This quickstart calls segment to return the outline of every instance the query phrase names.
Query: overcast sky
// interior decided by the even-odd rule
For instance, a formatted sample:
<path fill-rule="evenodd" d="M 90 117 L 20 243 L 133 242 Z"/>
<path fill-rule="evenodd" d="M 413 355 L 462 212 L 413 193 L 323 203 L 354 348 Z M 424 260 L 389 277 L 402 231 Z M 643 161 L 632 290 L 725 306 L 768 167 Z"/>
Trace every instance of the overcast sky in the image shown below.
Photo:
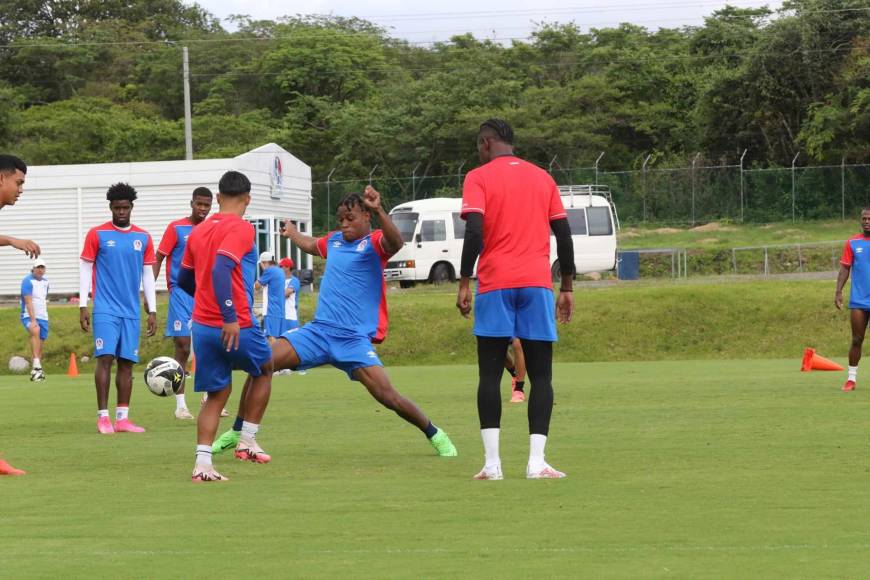
<path fill-rule="evenodd" d="M 726 5 L 725 0 L 562 0 L 542 0 L 532 3 L 525 0 L 441 0 L 437 3 L 405 0 L 368 0 L 364 3 L 350 0 L 197 0 L 198 4 L 222 20 L 232 14 L 246 14 L 256 19 L 275 19 L 284 15 L 307 14 L 324 14 L 361 17 L 389 28 L 392 36 L 423 43 L 447 39 L 453 35 L 471 32 L 477 37 L 498 39 L 525 38 L 534 30 L 536 22 L 559 23 L 576 22 L 582 29 L 613 26 L 622 22 L 630 22 L 650 29 L 702 24 L 705 16 Z M 742 8 L 768 6 L 776 10 L 782 1 L 732 0 L 728 4 Z M 228 22 L 223 22 L 225 28 L 232 29 Z"/>

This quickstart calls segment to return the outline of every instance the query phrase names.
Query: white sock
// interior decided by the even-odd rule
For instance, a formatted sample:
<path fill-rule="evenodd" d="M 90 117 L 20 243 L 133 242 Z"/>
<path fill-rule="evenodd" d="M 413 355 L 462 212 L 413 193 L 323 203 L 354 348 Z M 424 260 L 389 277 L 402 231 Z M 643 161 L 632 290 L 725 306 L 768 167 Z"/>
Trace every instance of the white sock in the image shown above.
<path fill-rule="evenodd" d="M 857 366 L 848 366 L 848 380 L 851 381 L 855 382 L 856 380 L 858 367 Z"/>
<path fill-rule="evenodd" d="M 260 424 L 256 424 L 245 421 L 243 421 L 241 435 L 240 439 L 250 442 L 254 441 Z"/>
<path fill-rule="evenodd" d="M 40 358 L 36 357 L 34 357 L 33 360 L 33 368 L 36 369 L 41 368 L 41 363 Z"/>
<path fill-rule="evenodd" d="M 547 435 L 535 434 L 530 434 L 530 445 L 529 466 L 533 468 L 541 468 L 545 465 L 544 452 L 547 439 Z"/>
<path fill-rule="evenodd" d="M 108 418 L 109 414 L 108 409 L 99 409 L 97 413 L 98 418 L 104 417 Z"/>
<path fill-rule="evenodd" d="M 212 466 L 212 451 L 210 445 L 197 445 L 196 450 L 196 465 L 203 466 Z"/>
<path fill-rule="evenodd" d="M 116 421 L 125 420 L 128 418 L 129 410 L 128 406 L 116 406 Z"/>
<path fill-rule="evenodd" d="M 490 428 L 486 429 L 480 429 L 485 451 L 485 467 L 488 468 L 500 466 L 499 443 L 500 428 Z"/>
<path fill-rule="evenodd" d="M 177 394 L 175 395 L 176 399 L 176 405 L 177 410 L 183 409 L 187 409 L 186 400 L 185 401 L 185 396 L 182 392 L 182 394 Z"/>

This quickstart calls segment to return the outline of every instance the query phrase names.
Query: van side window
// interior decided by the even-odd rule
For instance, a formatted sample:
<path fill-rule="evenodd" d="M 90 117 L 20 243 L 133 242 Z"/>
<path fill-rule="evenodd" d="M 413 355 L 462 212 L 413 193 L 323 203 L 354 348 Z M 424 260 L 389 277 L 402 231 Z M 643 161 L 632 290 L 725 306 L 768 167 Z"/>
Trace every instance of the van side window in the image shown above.
<path fill-rule="evenodd" d="M 589 234 L 595 236 L 607 236 L 612 235 L 613 231 L 609 207 L 592 207 L 588 209 L 588 218 Z M 573 225 L 572 230 L 573 233 Z"/>
<path fill-rule="evenodd" d="M 446 225 L 444 220 L 423 220 L 421 227 L 421 241 L 425 242 L 434 241 L 446 241 Z"/>
<path fill-rule="evenodd" d="M 567 216 L 572 236 L 581 235 L 587 235 L 585 208 L 567 208 Z M 553 236 L 552 230 L 549 235 Z"/>
<path fill-rule="evenodd" d="M 464 236 L 466 224 L 465 220 L 462 219 L 459 212 L 453 212 L 452 215 L 454 234 L 454 239 L 464 239 Z"/>

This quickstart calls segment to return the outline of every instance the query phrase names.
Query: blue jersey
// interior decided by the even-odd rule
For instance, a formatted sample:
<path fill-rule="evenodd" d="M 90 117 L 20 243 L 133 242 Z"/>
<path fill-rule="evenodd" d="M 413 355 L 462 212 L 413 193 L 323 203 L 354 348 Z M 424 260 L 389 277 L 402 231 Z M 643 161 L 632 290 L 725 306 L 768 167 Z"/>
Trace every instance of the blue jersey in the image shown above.
<path fill-rule="evenodd" d="M 169 258 L 167 261 L 166 272 L 167 288 L 170 290 L 177 285 L 177 280 L 188 237 L 195 225 L 186 217 L 172 222 L 167 227 L 157 249 L 158 253 Z"/>
<path fill-rule="evenodd" d="M 870 309 L 870 238 L 865 238 L 862 234 L 858 234 L 846 241 L 841 259 L 841 264 L 851 267 L 851 284 L 849 308 L 862 309 Z"/>
<path fill-rule="evenodd" d="M 265 269 L 261 274 L 258 280 L 259 284 L 264 287 L 266 291 L 264 296 L 263 315 L 283 318 L 284 293 L 285 285 L 285 275 L 283 271 L 280 267 L 274 265 Z"/>
<path fill-rule="evenodd" d="M 29 314 L 26 309 L 25 296 L 31 296 L 32 306 L 35 318 L 38 320 L 48 320 L 47 301 L 47 297 L 49 289 L 49 281 L 44 277 L 41 279 L 34 278 L 33 274 L 29 274 L 22 279 L 21 290 L 21 318 L 29 318 Z"/>
<path fill-rule="evenodd" d="M 116 228 L 111 221 L 91 229 L 86 236 L 81 259 L 94 263 L 92 284 L 93 306 L 93 314 L 105 314 L 122 318 L 140 318 L 140 289 L 145 265 L 151 265 L 155 263 L 154 249 L 151 237 L 147 232 L 133 225 L 126 229 Z"/>
<path fill-rule="evenodd" d="M 292 288 L 293 294 L 289 297 L 285 299 L 285 310 L 284 317 L 288 320 L 298 320 L 298 311 L 300 284 L 299 279 L 295 276 L 291 275 L 285 282 L 285 289 Z"/>
<path fill-rule="evenodd" d="M 383 248 L 383 234 L 381 230 L 376 230 L 367 236 L 353 241 L 345 241 L 341 232 L 333 232 L 317 240 L 317 247 L 321 257 L 326 258 L 326 266 L 320 289 L 314 320 L 351 335 L 368 337 L 374 342 L 382 342 L 386 335 L 387 325 L 386 290 L 383 271 L 389 256 Z"/>

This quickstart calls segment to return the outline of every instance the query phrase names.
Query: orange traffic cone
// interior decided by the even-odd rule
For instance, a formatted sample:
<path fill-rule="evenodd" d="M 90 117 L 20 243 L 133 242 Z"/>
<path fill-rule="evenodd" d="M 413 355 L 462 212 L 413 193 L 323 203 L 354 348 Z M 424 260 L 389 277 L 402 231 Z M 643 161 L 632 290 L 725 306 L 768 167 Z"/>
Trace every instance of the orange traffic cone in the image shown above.
<path fill-rule="evenodd" d="M 839 371 L 845 370 L 842 366 L 828 359 L 817 354 L 815 350 L 811 348 L 806 348 L 803 356 L 801 370 L 803 372 L 808 372 L 814 370 Z"/>
<path fill-rule="evenodd" d="M 67 376 L 72 377 L 77 377 L 79 374 L 77 366 L 77 362 L 75 353 L 71 353 L 68 367 Z"/>
<path fill-rule="evenodd" d="M 191 375 L 195 374 L 196 370 L 196 360 L 195 355 L 191 355 L 190 369 L 189 372 Z"/>

